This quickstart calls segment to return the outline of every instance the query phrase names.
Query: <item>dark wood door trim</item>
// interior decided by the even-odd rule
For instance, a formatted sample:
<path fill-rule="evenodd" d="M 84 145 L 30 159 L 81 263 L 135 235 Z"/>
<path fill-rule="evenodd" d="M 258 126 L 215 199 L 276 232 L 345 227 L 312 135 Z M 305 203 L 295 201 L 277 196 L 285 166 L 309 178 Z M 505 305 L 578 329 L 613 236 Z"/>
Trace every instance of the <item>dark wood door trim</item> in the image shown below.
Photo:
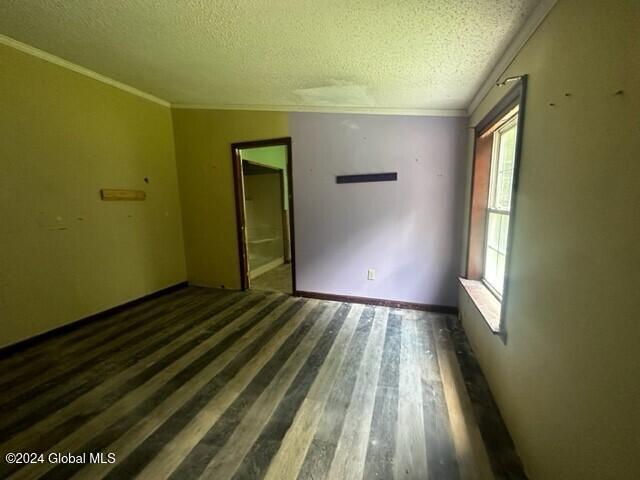
<path fill-rule="evenodd" d="M 236 225 L 241 284 L 242 290 L 246 290 L 249 286 L 248 255 L 245 232 L 246 228 L 246 221 L 244 209 L 244 189 L 242 173 L 242 160 L 240 156 L 240 150 L 254 148 L 283 145 L 287 147 L 287 171 L 288 181 L 289 227 L 292 273 L 292 294 L 297 297 L 296 274 L 295 237 L 294 212 L 293 178 L 292 155 L 292 147 L 291 136 L 281 138 L 233 143 L 231 149 L 234 177 L 235 202 L 236 206 Z"/>
<path fill-rule="evenodd" d="M 244 190 L 242 166 L 242 161 L 239 149 L 233 144 L 232 149 L 233 168 L 234 180 L 235 203 L 236 213 L 236 228 L 240 271 L 241 289 L 245 290 L 249 287 L 247 248 L 244 230 L 246 225 L 244 207 Z"/>

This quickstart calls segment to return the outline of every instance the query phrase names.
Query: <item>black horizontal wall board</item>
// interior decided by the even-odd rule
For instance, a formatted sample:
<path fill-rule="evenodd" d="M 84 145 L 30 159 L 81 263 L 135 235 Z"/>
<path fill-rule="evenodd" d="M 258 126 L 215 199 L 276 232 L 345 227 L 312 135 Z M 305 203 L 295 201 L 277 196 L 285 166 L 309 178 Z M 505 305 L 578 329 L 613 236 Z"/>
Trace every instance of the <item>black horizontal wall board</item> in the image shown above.
<path fill-rule="evenodd" d="M 336 176 L 336 183 L 340 184 L 351 183 L 381 182 L 388 181 L 397 181 L 397 172 L 389 172 L 387 173 L 364 174 L 348 175 Z"/>

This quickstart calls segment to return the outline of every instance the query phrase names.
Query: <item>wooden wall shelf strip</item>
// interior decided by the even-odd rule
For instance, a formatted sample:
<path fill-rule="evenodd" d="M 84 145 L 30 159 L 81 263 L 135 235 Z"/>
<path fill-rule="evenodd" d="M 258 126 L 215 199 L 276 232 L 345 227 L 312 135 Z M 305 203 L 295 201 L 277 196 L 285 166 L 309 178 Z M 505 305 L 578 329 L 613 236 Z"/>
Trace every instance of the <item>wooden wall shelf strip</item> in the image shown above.
<path fill-rule="evenodd" d="M 137 201 L 146 199 L 146 192 L 138 190 L 116 189 L 101 189 L 101 199 L 107 201 Z"/>
<path fill-rule="evenodd" d="M 336 183 L 340 184 L 353 183 L 381 182 L 388 181 L 397 181 L 397 172 L 389 172 L 385 173 L 367 174 L 346 175 L 336 176 Z"/>

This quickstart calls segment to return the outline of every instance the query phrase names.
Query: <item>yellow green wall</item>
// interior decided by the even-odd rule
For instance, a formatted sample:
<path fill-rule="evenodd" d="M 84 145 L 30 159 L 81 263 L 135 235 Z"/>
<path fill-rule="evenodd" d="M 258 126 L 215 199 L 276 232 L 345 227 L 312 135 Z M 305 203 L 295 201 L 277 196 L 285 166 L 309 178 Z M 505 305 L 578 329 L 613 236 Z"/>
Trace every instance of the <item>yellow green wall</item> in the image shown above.
<path fill-rule="evenodd" d="M 640 257 L 640 1 L 560 0 L 504 75 L 530 74 L 512 255 L 511 280 L 506 314 L 507 344 L 491 334 L 463 292 L 460 308 L 465 328 L 531 479 L 539 480 L 640 479 L 640 297 L 637 292 Z M 505 89 L 494 88 L 473 114 L 470 123 L 474 126 L 497 102 Z"/>
<path fill-rule="evenodd" d="M 0 258 L 0 346 L 7 345 L 185 280 L 186 274 L 170 109 L 6 46 L 0 45 Z M 146 190 L 148 199 L 140 202 L 102 202 L 99 195 L 100 188 L 132 188 Z"/>
<path fill-rule="evenodd" d="M 288 136 L 287 112 L 224 111 L 189 109 L 173 109 L 173 120 L 179 181 L 188 276 L 190 283 L 198 285 L 231 288 L 240 288 L 240 280 L 231 151 L 231 143 Z"/>

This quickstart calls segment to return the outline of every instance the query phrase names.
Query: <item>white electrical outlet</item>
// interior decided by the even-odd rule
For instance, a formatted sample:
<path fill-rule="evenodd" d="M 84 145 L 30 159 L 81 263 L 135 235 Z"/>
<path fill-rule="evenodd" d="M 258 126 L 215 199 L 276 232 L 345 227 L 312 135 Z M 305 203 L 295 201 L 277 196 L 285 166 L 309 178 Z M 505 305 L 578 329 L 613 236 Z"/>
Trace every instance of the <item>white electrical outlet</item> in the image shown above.
<path fill-rule="evenodd" d="M 375 276 L 376 274 L 375 269 L 368 269 L 367 275 L 367 279 L 370 280 L 375 280 Z"/>

